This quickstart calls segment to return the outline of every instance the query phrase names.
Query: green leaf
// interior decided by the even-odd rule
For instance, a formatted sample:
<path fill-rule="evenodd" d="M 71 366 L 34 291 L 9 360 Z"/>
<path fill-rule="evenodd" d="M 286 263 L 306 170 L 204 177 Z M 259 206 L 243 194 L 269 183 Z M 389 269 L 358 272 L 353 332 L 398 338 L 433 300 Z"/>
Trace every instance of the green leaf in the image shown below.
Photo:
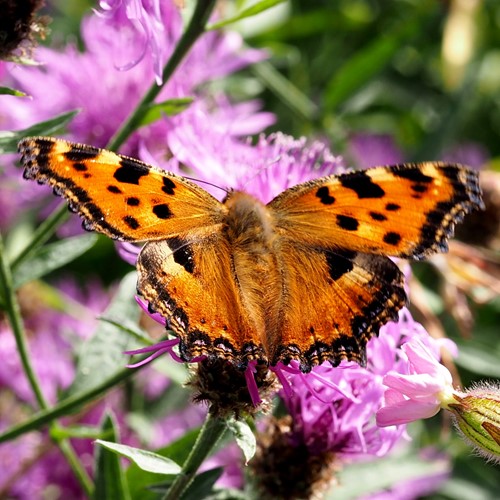
<path fill-rule="evenodd" d="M 174 461 L 152 452 L 145 450 L 111 442 L 100 440 L 96 440 L 95 442 L 105 447 L 113 452 L 131 460 L 139 467 L 143 470 L 149 472 L 156 474 L 175 475 L 179 474 L 181 471 L 181 467 L 176 463 Z"/>
<path fill-rule="evenodd" d="M 459 357 L 455 360 L 456 364 L 474 373 L 489 377 L 500 378 L 500 366 L 498 354 L 496 352 L 485 346 L 473 345 L 463 342 L 458 343 L 459 351 Z"/>
<path fill-rule="evenodd" d="M 7 87 L 0 86 L 0 95 L 10 95 L 20 97 L 26 97 L 29 96 L 25 93 L 21 91 Z"/>
<path fill-rule="evenodd" d="M 105 379 L 112 377 L 122 370 L 128 359 L 124 352 L 142 346 L 135 338 L 127 334 L 121 329 L 108 322 L 101 322 L 94 335 L 83 344 L 77 363 L 77 372 L 74 380 L 67 392 L 66 398 L 82 392 L 88 391 L 97 386 Z M 118 322 L 130 322 L 137 323 L 140 315 L 140 310 L 134 299 L 136 291 L 136 273 L 132 272 L 125 276 L 113 301 L 103 314 L 108 318 Z"/>
<path fill-rule="evenodd" d="M 337 111 L 339 105 L 369 82 L 373 81 L 373 77 L 386 67 L 404 42 L 412 38 L 418 31 L 419 23 L 415 20 L 404 25 L 400 29 L 392 31 L 388 35 L 377 38 L 348 59 L 346 63 L 338 69 L 327 85 L 325 93 L 325 104 L 326 110 L 332 112 Z"/>
<path fill-rule="evenodd" d="M 19 265 L 14 275 L 14 286 L 17 288 L 23 284 L 40 278 L 51 272 L 64 266 L 78 257 L 94 246 L 98 238 L 96 234 L 87 234 L 69 238 L 38 248 L 33 255 Z"/>
<path fill-rule="evenodd" d="M 221 21 L 213 24 L 207 27 L 206 30 L 215 30 L 246 18 L 256 15 L 277 5 L 284 2 L 286 0 L 260 0 L 260 1 L 249 7 L 243 10 L 238 14 L 226 20 Z"/>
<path fill-rule="evenodd" d="M 212 490 L 215 483 L 220 477 L 224 471 L 223 467 L 218 467 L 203 472 L 197 475 L 184 492 L 181 497 L 181 500 L 200 500 L 210 495 L 211 495 Z"/>
<path fill-rule="evenodd" d="M 251 428 L 247 422 L 234 419 L 228 419 L 226 422 L 227 426 L 234 436 L 238 445 L 244 454 L 245 459 L 245 463 L 252 459 L 256 451 L 256 438 Z"/>
<path fill-rule="evenodd" d="M 146 472 L 135 465 L 131 464 L 126 473 L 131 495 L 134 500 L 155 500 L 159 497 L 148 489 L 157 482 L 159 478 L 151 473 Z M 169 445 L 156 451 L 157 454 L 163 457 L 167 457 L 177 463 L 184 463 L 195 443 L 200 430 L 199 428 L 190 431 Z"/>
<path fill-rule="evenodd" d="M 93 495 L 94 500 L 107 499 L 113 499 L 128 500 L 130 497 L 124 473 L 122 469 L 119 456 L 117 454 L 116 450 L 111 451 L 104 445 L 99 447 L 96 453 L 95 472 L 95 487 Z M 107 434 L 112 442 L 107 444 L 112 444 L 116 446 L 124 446 L 115 443 L 117 439 L 117 427 L 112 414 L 107 414 L 102 425 L 102 432 Z"/>
<path fill-rule="evenodd" d="M 180 113 L 189 107 L 194 100 L 192 97 L 187 97 L 183 98 L 174 98 L 158 103 L 151 104 L 142 118 L 138 126 L 144 126 L 156 121 L 161 118 L 162 115 L 170 116 L 174 116 Z"/>
<path fill-rule="evenodd" d="M 61 114 L 49 120 L 41 122 L 22 130 L 11 132 L 13 131 L 0 131 L 0 154 L 17 152 L 18 142 L 25 137 L 31 136 L 48 135 L 56 135 L 62 133 L 64 130 L 66 125 L 80 112 L 76 110 Z"/>

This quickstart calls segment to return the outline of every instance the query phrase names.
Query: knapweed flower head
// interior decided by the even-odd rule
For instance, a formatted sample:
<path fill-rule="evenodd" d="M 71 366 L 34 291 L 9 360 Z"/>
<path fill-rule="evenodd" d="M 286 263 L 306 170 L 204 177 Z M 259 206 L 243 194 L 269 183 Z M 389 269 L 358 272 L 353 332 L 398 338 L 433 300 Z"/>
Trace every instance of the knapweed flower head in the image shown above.
<path fill-rule="evenodd" d="M 307 498 L 322 491 L 335 480 L 335 472 L 341 469 L 343 464 L 384 456 L 405 436 L 405 426 L 381 428 L 376 424 L 375 415 L 383 402 L 385 387 L 382 380 L 388 372 L 402 372 L 406 365 L 401 359 L 399 347 L 403 339 L 427 335 L 420 325 L 413 320 L 408 310 L 402 309 L 399 323 L 391 322 L 382 327 L 378 338 L 373 338 L 367 345 L 368 364 L 365 369 L 351 362 L 343 362 L 336 369 L 325 363 L 314 368 L 311 373 L 303 374 L 293 362 L 287 367 L 283 366 L 276 367 L 276 373 L 282 383 L 281 397 L 289 414 L 286 418 L 271 422 L 267 430 L 259 436 L 260 444 L 257 456 L 250 464 L 256 474 L 259 489 L 276 498 Z M 296 477 L 304 480 L 290 481 L 290 477 Z"/>
<path fill-rule="evenodd" d="M 0 18 L 0 59 L 19 61 L 26 56 L 30 56 L 37 38 L 44 38 L 46 29 L 47 19 L 39 17 L 35 14 L 43 5 L 43 0 L 26 0 L 22 1 L 10 0 L 0 0 L 0 11 L 2 14 Z"/>
<path fill-rule="evenodd" d="M 73 45 L 69 44 L 61 50 L 40 47 L 36 55 L 44 66 L 31 68 L 9 67 L 10 76 L 18 87 L 32 97 L 31 101 L 7 100 L 2 107 L 2 116 L 4 123 L 12 128 L 22 128 L 50 118 L 55 114 L 77 109 L 82 110 L 68 127 L 70 139 L 103 147 L 138 103 L 154 79 L 152 68 L 148 63 L 151 57 L 147 52 L 141 61 L 125 71 L 117 69 L 113 61 L 113 54 L 118 52 L 133 59 L 136 47 L 140 45 L 140 36 L 132 30 L 128 43 L 124 44 L 121 39 L 126 30 L 120 23 L 121 15 L 117 12 L 118 19 L 111 17 L 90 16 L 82 20 L 81 34 L 85 51 L 80 51 Z M 157 101 L 163 101 L 174 98 L 193 98 L 195 102 L 204 101 L 203 110 L 212 107 L 212 100 L 204 89 L 209 82 L 232 73 L 265 57 L 265 52 L 251 49 L 243 49 L 241 38 L 236 34 L 213 33 L 205 35 L 200 39 L 161 92 Z M 170 55 L 182 29 L 182 21 L 178 12 L 169 2 L 157 2 L 164 34 L 160 44 Z M 151 127 L 145 127 L 135 134 L 124 151 L 129 154 L 137 155 L 137 141 L 149 133 Z M 159 128 L 165 136 L 172 126 L 165 116 Z M 219 107 L 216 113 L 221 114 L 231 106 L 227 100 L 228 105 Z M 268 113 L 265 124 L 270 123 Z M 155 133 L 159 133 L 156 122 Z"/>

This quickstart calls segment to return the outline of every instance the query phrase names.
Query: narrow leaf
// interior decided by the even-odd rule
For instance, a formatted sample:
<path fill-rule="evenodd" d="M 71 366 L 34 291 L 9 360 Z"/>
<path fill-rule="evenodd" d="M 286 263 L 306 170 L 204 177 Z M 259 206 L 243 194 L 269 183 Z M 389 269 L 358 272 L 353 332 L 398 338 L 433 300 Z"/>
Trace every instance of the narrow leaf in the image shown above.
<path fill-rule="evenodd" d="M 150 488 L 158 482 L 158 477 L 151 473 L 146 472 L 132 463 L 126 472 L 128 483 L 130 486 L 131 495 L 133 499 L 142 500 L 156 500 L 158 497 Z M 169 445 L 156 451 L 158 455 L 169 458 L 177 463 L 184 463 L 195 443 L 199 433 L 200 429 L 195 429 L 190 431 Z"/>
<path fill-rule="evenodd" d="M 184 492 L 181 497 L 181 500 L 200 500 L 211 495 L 212 490 L 215 483 L 221 476 L 224 470 L 223 467 L 219 467 L 202 472 L 197 475 Z"/>
<path fill-rule="evenodd" d="M 64 266 L 78 257 L 94 246 L 98 238 L 96 234 L 87 234 L 69 238 L 40 247 L 31 257 L 24 261 L 19 266 L 15 272 L 14 277 L 14 285 L 17 288 L 23 284 L 40 278 L 51 272 Z"/>
<path fill-rule="evenodd" d="M 113 499 L 128 500 L 130 497 L 123 470 L 122 469 L 119 457 L 115 451 L 110 451 L 107 447 L 103 446 L 98 448 L 96 453 L 95 472 L 95 487 L 93 496 L 94 500 L 105 499 Z M 122 445 L 116 445 L 117 435 L 116 424 L 112 415 L 107 414 L 102 425 L 102 430 L 117 447 Z"/>
<path fill-rule="evenodd" d="M 243 10 L 237 15 L 226 20 L 221 21 L 207 27 L 206 30 L 215 30 L 246 18 L 253 16 L 271 8 L 279 4 L 284 2 L 286 0 L 262 0 Z"/>
<path fill-rule="evenodd" d="M 10 95 L 20 97 L 26 97 L 29 96 L 25 93 L 21 91 L 7 87 L 0 86 L 0 95 Z"/>
<path fill-rule="evenodd" d="M 234 436 L 238 445 L 242 451 L 244 455 L 246 464 L 253 457 L 256 451 L 256 439 L 254 434 L 252 430 L 246 421 L 242 421 L 233 419 L 228 419 L 226 423 L 228 427 Z"/>
<path fill-rule="evenodd" d="M 161 118 L 162 115 L 170 116 L 174 116 L 180 113 L 189 107 L 194 100 L 192 97 L 186 97 L 184 98 L 176 98 L 167 100 L 160 103 L 154 103 L 148 107 L 147 111 L 140 121 L 139 126 L 144 126 L 156 121 Z"/>
<path fill-rule="evenodd" d="M 80 112 L 76 110 L 61 114 L 49 120 L 41 122 L 22 130 L 16 131 L 0 131 L 0 154 L 9 153 L 16 153 L 18 142 L 23 138 L 28 136 L 47 135 L 56 135 L 62 133 L 64 130 L 66 125 Z"/>
<path fill-rule="evenodd" d="M 174 461 L 152 452 L 145 450 L 111 442 L 100 440 L 96 440 L 97 443 L 105 447 L 113 452 L 132 460 L 138 467 L 145 471 L 157 474 L 176 475 L 181 472 L 181 467 L 176 463 Z"/>
<path fill-rule="evenodd" d="M 128 359 L 124 352 L 144 345 L 119 328 L 108 322 L 101 322 L 94 335 L 83 344 L 77 363 L 77 372 L 74 380 L 66 395 L 69 396 L 88 391 L 97 386 L 105 379 L 112 377 L 122 370 Z M 113 301 L 102 315 L 116 322 L 130 322 L 137 323 L 140 315 L 140 310 L 134 299 L 136 291 L 136 275 L 134 271 L 123 278 L 119 289 Z"/>

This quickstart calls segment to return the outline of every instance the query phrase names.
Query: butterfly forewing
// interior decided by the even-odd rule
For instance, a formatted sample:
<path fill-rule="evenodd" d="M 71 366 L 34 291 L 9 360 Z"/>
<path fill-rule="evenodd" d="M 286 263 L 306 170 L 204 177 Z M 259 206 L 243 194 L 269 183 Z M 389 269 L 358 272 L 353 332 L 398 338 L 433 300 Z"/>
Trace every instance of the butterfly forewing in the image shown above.
<path fill-rule="evenodd" d="M 201 235 L 213 232 L 220 224 L 224 215 L 224 206 L 204 190 L 183 178 L 155 168 L 140 161 L 105 150 L 45 137 L 25 138 L 19 145 L 26 178 L 51 185 L 56 193 L 66 198 L 72 210 L 78 212 L 84 219 L 86 229 L 94 230 L 123 241 L 140 241 L 162 239 L 169 236 Z"/>
<path fill-rule="evenodd" d="M 421 259 L 433 252 L 446 250 L 446 239 L 452 234 L 455 223 L 460 221 L 464 214 L 482 206 L 481 195 L 477 173 L 459 165 L 439 163 L 423 163 L 380 167 L 315 180 L 291 188 L 274 199 L 268 206 L 276 215 L 278 231 L 292 239 L 310 244 L 331 245 L 356 251 L 408 258 Z"/>

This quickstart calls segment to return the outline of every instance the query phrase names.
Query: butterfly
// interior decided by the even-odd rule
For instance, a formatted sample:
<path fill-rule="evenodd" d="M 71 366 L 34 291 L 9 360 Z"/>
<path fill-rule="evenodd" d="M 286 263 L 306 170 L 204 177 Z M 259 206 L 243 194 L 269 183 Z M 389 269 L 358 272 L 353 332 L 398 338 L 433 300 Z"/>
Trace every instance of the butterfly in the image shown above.
<path fill-rule="evenodd" d="M 403 274 L 389 256 L 420 260 L 435 252 L 447 250 L 447 240 L 464 214 L 483 207 L 477 173 L 461 165 L 433 162 L 379 167 L 319 178 L 287 189 L 266 205 L 243 191 L 230 191 L 222 202 L 189 180 L 128 157 L 93 147 L 48 137 L 30 137 L 19 142 L 25 178 L 48 184 L 68 201 L 70 209 L 80 214 L 85 229 L 96 231 L 121 241 L 146 242 L 137 259 L 138 291 L 151 307 L 167 319 L 167 325 L 178 337 L 181 357 L 187 361 L 203 355 L 213 359 L 225 359 L 243 370 L 251 360 L 272 366 L 297 360 L 303 373 L 328 359 L 335 367 L 344 359 L 366 364 L 366 343 L 388 321 L 397 319 L 399 310 L 407 303 Z"/>

